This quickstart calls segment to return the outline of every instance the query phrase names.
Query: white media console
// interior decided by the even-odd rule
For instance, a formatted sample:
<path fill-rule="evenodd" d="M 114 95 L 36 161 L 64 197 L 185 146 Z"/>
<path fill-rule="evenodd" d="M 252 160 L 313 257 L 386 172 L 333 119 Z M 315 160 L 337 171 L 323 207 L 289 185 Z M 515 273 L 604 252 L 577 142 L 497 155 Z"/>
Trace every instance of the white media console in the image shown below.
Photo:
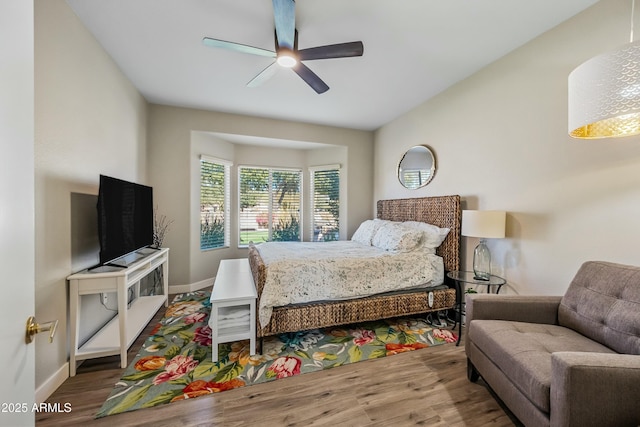
<path fill-rule="evenodd" d="M 71 345 L 70 354 L 70 376 L 76 376 L 77 361 L 120 354 L 122 369 L 127 367 L 127 350 L 163 304 L 168 306 L 168 248 L 160 249 L 144 249 L 115 261 L 109 265 L 83 271 L 72 275 L 67 278 L 69 282 L 70 336 Z M 82 295 L 108 293 L 116 291 L 118 314 L 79 348 L 79 318 Z M 162 270 L 162 281 L 163 295 L 140 296 L 140 280 L 156 271 L 160 266 Z M 135 297 L 129 308 L 129 288 L 133 289 Z"/>

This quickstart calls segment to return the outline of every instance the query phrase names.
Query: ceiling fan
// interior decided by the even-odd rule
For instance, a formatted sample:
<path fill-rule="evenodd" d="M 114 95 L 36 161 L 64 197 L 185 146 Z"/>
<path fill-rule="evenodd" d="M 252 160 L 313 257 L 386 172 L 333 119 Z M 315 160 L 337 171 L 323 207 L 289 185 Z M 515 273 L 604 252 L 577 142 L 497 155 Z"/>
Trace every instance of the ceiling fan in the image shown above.
<path fill-rule="evenodd" d="M 363 56 L 363 45 L 361 41 L 328 45 L 298 50 L 298 33 L 295 27 L 295 0 L 273 0 L 275 31 L 275 51 L 207 37 L 203 38 L 203 43 L 207 46 L 228 49 L 238 52 L 274 58 L 276 60 L 250 81 L 246 86 L 253 87 L 258 86 L 275 74 L 279 66 L 290 68 L 296 73 L 319 94 L 326 92 L 330 88 L 326 83 L 305 65 L 301 61 L 312 60 Z"/>

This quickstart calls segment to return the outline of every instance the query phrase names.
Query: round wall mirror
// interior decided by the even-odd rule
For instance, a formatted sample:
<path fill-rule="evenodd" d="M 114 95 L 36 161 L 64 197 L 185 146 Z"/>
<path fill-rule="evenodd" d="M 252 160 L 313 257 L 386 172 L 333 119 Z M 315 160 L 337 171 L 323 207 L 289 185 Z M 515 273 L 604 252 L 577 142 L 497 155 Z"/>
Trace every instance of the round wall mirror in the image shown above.
<path fill-rule="evenodd" d="M 415 146 L 408 150 L 403 156 L 398 165 L 397 175 L 400 182 L 405 188 L 412 189 L 420 188 L 428 184 L 433 178 L 436 168 L 435 158 L 431 150 L 426 146 Z"/>

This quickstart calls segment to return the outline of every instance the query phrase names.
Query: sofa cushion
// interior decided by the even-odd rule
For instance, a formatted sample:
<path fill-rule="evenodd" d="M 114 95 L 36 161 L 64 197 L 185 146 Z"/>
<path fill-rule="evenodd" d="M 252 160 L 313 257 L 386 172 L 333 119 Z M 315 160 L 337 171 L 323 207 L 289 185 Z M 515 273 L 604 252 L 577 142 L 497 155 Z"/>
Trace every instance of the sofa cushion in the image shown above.
<path fill-rule="evenodd" d="M 560 325 L 573 329 L 588 337 L 605 345 L 620 353 L 640 355 L 640 267 L 636 267 L 604 262 L 589 261 L 583 264 L 577 273 L 561 301 L 558 313 L 558 321 Z"/>
<path fill-rule="evenodd" d="M 556 325 L 528 323 L 496 320 L 472 320 L 469 327 L 469 337 L 473 342 L 504 374 L 533 404 L 545 413 L 550 413 L 551 353 L 561 351 L 575 351 L 607 353 L 614 353 L 611 349 L 589 339 L 573 330 Z"/>

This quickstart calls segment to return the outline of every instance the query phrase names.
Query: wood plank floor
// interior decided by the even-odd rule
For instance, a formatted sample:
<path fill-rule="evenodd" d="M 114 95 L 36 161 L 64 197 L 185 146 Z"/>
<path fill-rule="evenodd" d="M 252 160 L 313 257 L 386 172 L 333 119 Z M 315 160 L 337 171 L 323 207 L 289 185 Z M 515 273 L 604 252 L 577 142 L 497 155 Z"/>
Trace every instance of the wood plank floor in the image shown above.
<path fill-rule="evenodd" d="M 102 358 L 84 362 L 78 369 L 77 375 L 69 379 L 48 399 L 48 403 L 71 404 L 70 413 L 37 413 L 35 426 L 145 426 L 298 426 L 323 425 L 366 426 L 512 426 L 520 424 L 493 396 L 481 379 L 476 385 L 466 379 L 466 359 L 462 345 L 448 344 L 376 360 L 361 362 L 333 369 L 250 386 L 198 398 L 98 419 L 93 418 L 123 372 L 119 367 L 119 357 Z M 133 358 L 152 328 L 163 315 L 164 307 L 132 346 L 129 352 L 129 361 Z"/>

